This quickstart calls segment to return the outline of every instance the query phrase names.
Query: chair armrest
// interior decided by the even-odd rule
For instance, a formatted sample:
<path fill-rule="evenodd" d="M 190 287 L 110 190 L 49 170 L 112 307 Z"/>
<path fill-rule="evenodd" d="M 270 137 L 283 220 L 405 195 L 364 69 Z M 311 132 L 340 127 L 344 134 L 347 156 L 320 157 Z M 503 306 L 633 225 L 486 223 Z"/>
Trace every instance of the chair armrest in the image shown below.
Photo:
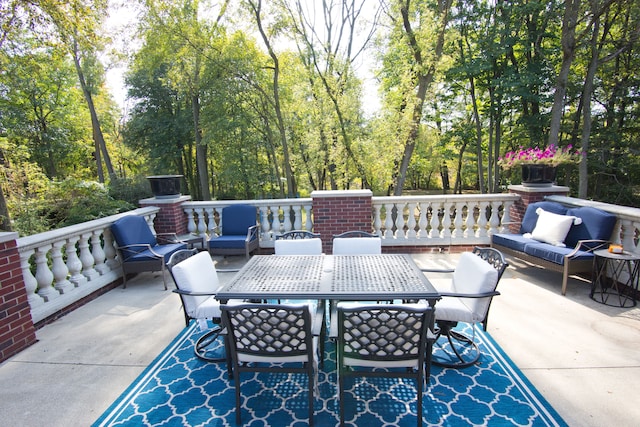
<path fill-rule="evenodd" d="M 175 233 L 159 233 L 157 234 L 156 235 L 156 239 L 160 244 L 160 242 L 167 243 L 186 243 L 186 242 L 179 238 L 179 236 Z"/>
<path fill-rule="evenodd" d="M 455 272 L 455 269 L 434 269 L 424 268 L 420 268 L 420 271 L 424 272 L 443 273 L 451 273 Z"/>
<path fill-rule="evenodd" d="M 608 245 L 610 243 L 609 241 L 594 239 L 590 240 L 581 240 L 577 242 L 572 252 L 566 255 L 565 254 L 565 258 L 570 258 L 576 255 L 582 248 L 585 244 L 592 243 L 597 243 L 592 247 L 587 247 L 585 252 L 592 252 L 601 248 Z"/>
<path fill-rule="evenodd" d="M 172 292 L 182 295 L 193 296 L 214 296 L 217 294 L 214 292 L 195 292 L 187 291 L 179 289 L 173 289 Z"/>
<path fill-rule="evenodd" d="M 219 273 L 235 273 L 241 270 L 238 268 L 236 269 L 216 269 L 216 272 Z"/>
<path fill-rule="evenodd" d="M 258 236 L 258 225 L 254 225 L 254 226 L 249 227 L 248 232 L 247 230 L 246 242 L 249 242 Z"/>
<path fill-rule="evenodd" d="M 492 292 L 487 292 L 475 294 L 454 293 L 450 292 L 440 292 L 440 296 L 445 297 L 471 298 L 483 298 L 495 296 L 500 295 L 500 292 L 496 291 L 490 291 Z"/>

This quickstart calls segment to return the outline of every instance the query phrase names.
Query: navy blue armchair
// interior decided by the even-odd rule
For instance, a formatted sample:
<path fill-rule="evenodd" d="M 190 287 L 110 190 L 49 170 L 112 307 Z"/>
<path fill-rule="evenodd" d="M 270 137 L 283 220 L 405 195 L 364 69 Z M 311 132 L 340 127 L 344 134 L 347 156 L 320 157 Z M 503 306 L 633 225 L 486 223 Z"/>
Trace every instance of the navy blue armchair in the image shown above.
<path fill-rule="evenodd" d="M 257 223 L 257 210 L 254 206 L 238 204 L 240 205 L 233 205 L 223 208 L 220 219 L 222 225 L 218 228 L 218 232 L 209 239 L 209 251 L 211 255 L 238 255 L 245 254 L 248 259 L 251 252 L 258 248 L 259 244 L 259 229 Z"/>
<path fill-rule="evenodd" d="M 176 234 L 164 235 L 154 235 L 146 221 L 143 217 L 131 215 L 119 219 L 111 225 L 111 232 L 115 240 L 119 259 L 123 272 L 123 289 L 127 285 L 127 274 L 150 271 L 161 271 L 165 290 L 167 286 L 165 275 L 165 267 L 171 256 L 175 252 L 182 249 L 186 249 L 187 245 L 177 239 Z"/>

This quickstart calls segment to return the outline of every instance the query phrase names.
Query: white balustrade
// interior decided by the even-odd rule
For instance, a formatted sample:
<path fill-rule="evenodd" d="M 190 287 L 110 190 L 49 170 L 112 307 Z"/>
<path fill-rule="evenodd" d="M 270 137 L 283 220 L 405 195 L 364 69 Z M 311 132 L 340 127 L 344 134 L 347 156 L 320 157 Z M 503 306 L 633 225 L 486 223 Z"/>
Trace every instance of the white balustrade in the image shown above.
<path fill-rule="evenodd" d="M 48 232 L 20 238 L 16 240 L 25 287 L 33 321 L 38 322 L 118 279 L 122 274 L 109 227 L 116 219 L 129 214 L 138 214 L 148 219 L 153 218 L 159 209 L 155 207 L 147 207 L 133 211 Z"/>

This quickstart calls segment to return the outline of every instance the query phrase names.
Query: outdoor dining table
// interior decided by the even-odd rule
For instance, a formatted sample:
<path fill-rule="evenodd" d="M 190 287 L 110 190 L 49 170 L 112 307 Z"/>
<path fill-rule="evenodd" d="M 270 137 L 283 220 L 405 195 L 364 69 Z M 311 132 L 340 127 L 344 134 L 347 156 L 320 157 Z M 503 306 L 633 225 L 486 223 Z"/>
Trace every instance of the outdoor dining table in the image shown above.
<path fill-rule="evenodd" d="M 420 299 L 426 300 L 432 307 L 441 296 L 408 254 L 382 254 L 380 255 L 292 255 L 288 256 L 256 255 L 243 267 L 229 283 L 217 291 L 216 298 L 223 303 L 231 299 L 247 299 L 251 300 L 282 299 L 302 300 L 307 299 L 337 301 L 335 300 L 364 301 Z"/>

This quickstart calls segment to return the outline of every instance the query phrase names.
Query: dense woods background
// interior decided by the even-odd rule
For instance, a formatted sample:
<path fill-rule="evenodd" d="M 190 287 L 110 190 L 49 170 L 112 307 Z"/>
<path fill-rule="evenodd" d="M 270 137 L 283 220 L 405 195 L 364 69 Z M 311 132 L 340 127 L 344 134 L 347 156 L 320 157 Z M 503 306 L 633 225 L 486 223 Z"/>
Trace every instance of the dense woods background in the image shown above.
<path fill-rule="evenodd" d="M 562 166 L 559 183 L 570 186 L 574 196 L 639 207 L 640 5 L 636 0 L 493 1 L 455 0 L 246 0 L 236 1 L 158 0 L 111 2 L 104 0 L 0 0 L 0 214 L 2 229 L 33 233 L 129 209 L 149 193 L 145 175 L 184 174 L 188 192 L 195 200 L 271 198 L 305 196 L 315 189 L 371 188 L 376 194 L 443 192 L 498 192 L 520 179 L 518 170 L 502 171 L 496 162 L 504 153 L 522 146 L 571 145 L 585 153 L 580 164 Z M 128 98 L 124 106 L 116 103 L 104 79 L 112 66 L 124 67 Z"/>

